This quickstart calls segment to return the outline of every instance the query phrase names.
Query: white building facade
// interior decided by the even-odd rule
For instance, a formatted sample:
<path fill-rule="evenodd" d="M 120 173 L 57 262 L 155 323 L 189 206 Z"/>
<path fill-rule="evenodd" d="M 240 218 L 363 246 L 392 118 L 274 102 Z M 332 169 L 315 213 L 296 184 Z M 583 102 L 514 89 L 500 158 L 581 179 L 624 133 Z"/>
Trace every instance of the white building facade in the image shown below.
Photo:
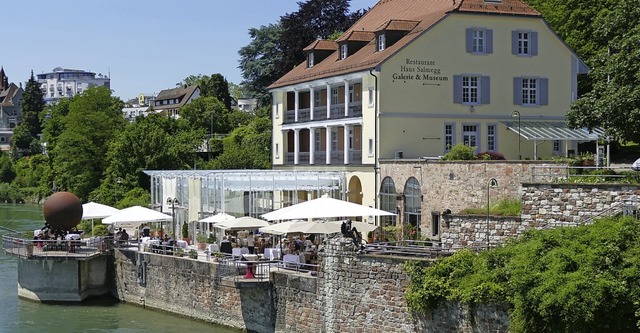
<path fill-rule="evenodd" d="M 47 104 L 53 103 L 62 98 L 72 97 L 93 86 L 104 86 L 110 89 L 110 78 L 108 75 L 98 74 L 82 70 L 57 67 L 50 72 L 37 75 L 37 80 L 40 84 L 44 99 Z"/>

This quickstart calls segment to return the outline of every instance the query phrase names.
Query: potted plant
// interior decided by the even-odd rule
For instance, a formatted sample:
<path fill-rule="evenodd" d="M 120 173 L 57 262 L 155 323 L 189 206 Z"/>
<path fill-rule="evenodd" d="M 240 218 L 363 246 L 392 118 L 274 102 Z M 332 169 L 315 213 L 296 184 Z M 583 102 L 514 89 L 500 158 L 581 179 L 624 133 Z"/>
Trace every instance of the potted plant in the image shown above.
<path fill-rule="evenodd" d="M 184 250 L 181 248 L 176 248 L 175 253 L 174 251 L 175 256 L 179 257 L 183 257 L 184 255 Z"/>
<path fill-rule="evenodd" d="M 183 222 L 182 228 L 181 233 L 182 231 L 182 240 L 186 241 L 189 245 L 190 243 L 188 226 L 186 222 Z"/>
<path fill-rule="evenodd" d="M 196 250 L 192 249 L 188 252 L 188 254 L 189 258 L 194 259 L 198 259 L 198 252 Z"/>
<path fill-rule="evenodd" d="M 198 249 L 203 250 L 206 248 L 206 244 L 207 239 L 202 233 L 196 235 L 197 247 Z"/>

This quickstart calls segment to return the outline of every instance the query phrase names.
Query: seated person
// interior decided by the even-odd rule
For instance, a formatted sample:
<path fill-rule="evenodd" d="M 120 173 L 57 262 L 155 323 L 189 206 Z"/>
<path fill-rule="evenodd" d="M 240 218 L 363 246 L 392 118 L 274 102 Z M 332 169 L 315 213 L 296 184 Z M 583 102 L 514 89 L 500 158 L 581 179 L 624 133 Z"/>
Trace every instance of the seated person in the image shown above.
<path fill-rule="evenodd" d="M 227 236 L 224 236 L 221 242 L 220 247 L 220 252 L 231 254 L 232 252 L 232 247 L 231 243 L 227 238 Z"/>

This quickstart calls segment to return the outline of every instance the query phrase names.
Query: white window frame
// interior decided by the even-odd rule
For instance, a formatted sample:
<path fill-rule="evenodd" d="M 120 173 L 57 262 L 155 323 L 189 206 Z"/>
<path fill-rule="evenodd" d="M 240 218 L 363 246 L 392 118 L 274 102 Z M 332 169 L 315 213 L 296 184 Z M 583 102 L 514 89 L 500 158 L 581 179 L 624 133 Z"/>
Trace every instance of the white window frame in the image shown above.
<path fill-rule="evenodd" d="M 374 93 L 374 89 L 373 87 L 369 87 L 368 90 L 368 104 L 369 106 L 373 106 L 374 105 L 375 97 L 374 99 L 375 94 Z"/>
<path fill-rule="evenodd" d="M 342 60 L 346 59 L 348 55 L 348 50 L 346 42 L 345 44 L 340 45 L 340 59 Z"/>
<path fill-rule="evenodd" d="M 314 54 L 313 52 L 309 52 L 307 58 L 307 66 L 308 68 L 312 68 L 314 65 Z"/>
<path fill-rule="evenodd" d="M 539 82 L 538 78 L 529 78 L 523 77 L 522 80 L 521 95 L 522 101 L 522 105 L 538 105 L 539 99 L 538 92 Z"/>
<path fill-rule="evenodd" d="M 561 155 L 562 148 L 562 144 L 561 140 L 554 140 L 552 144 L 553 150 L 553 154 L 556 155 Z"/>
<path fill-rule="evenodd" d="M 374 140 L 373 138 L 369 138 L 368 141 L 368 157 L 373 157 L 374 155 Z"/>
<path fill-rule="evenodd" d="M 274 108 L 273 110 L 274 114 L 274 118 L 277 119 L 279 118 L 279 104 L 274 104 L 273 108 Z"/>
<path fill-rule="evenodd" d="M 462 76 L 462 100 L 463 104 L 480 104 L 480 76 Z"/>
<path fill-rule="evenodd" d="M 473 29 L 472 32 L 472 52 L 475 53 L 486 53 L 486 29 Z"/>
<path fill-rule="evenodd" d="M 462 143 L 467 146 L 470 147 L 476 147 L 476 151 L 477 150 L 479 145 L 478 134 L 478 126 L 473 124 L 463 124 L 462 127 Z"/>
<path fill-rule="evenodd" d="M 322 102 L 320 91 L 318 91 L 314 93 L 314 107 L 316 107 L 321 106 L 321 100 Z"/>
<path fill-rule="evenodd" d="M 450 151 L 453 146 L 454 144 L 455 146 L 455 139 L 454 141 L 455 135 L 455 129 L 454 124 L 445 124 L 445 137 L 444 135 L 445 152 L 446 152 Z"/>
<path fill-rule="evenodd" d="M 339 94 L 339 89 L 336 87 L 332 88 L 331 89 L 331 104 L 333 105 L 337 105 L 339 101 L 338 92 Z"/>
<path fill-rule="evenodd" d="M 275 159 L 279 159 L 280 158 L 279 149 L 279 143 L 275 143 L 275 149 L 274 156 L 275 154 Z"/>
<path fill-rule="evenodd" d="M 378 51 L 382 51 L 385 49 L 386 43 L 386 39 L 385 34 L 380 34 L 377 39 L 377 47 Z"/>
<path fill-rule="evenodd" d="M 338 130 L 333 128 L 331 130 L 330 136 L 331 134 L 331 151 L 334 152 L 338 151 Z"/>
<path fill-rule="evenodd" d="M 491 151 L 493 152 L 497 151 L 497 126 L 494 124 L 487 124 L 487 151 Z"/>
<path fill-rule="evenodd" d="M 518 55 L 530 55 L 531 53 L 531 33 L 528 31 L 518 31 L 517 34 L 517 41 Z"/>

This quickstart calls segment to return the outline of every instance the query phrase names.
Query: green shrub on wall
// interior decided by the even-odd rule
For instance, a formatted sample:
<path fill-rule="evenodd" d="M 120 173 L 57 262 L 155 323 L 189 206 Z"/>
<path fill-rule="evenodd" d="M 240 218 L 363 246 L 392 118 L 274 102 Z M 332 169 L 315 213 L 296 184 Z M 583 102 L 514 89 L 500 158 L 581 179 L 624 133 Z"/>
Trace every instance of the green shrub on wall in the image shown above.
<path fill-rule="evenodd" d="M 468 303 L 501 303 L 510 305 L 510 332 L 639 332 L 640 300 L 640 221 L 625 216 L 624 218 L 601 220 L 589 226 L 528 232 L 519 239 L 511 241 L 504 246 L 477 254 L 465 250 L 429 265 L 407 262 L 405 268 L 411 279 L 406 295 L 407 304 L 413 312 L 427 313 L 441 302 L 448 301 Z"/>
<path fill-rule="evenodd" d="M 442 156 L 442 160 L 454 161 L 457 160 L 475 160 L 476 158 L 475 151 L 476 147 L 470 147 L 460 143 L 451 147 L 450 151 Z"/>

